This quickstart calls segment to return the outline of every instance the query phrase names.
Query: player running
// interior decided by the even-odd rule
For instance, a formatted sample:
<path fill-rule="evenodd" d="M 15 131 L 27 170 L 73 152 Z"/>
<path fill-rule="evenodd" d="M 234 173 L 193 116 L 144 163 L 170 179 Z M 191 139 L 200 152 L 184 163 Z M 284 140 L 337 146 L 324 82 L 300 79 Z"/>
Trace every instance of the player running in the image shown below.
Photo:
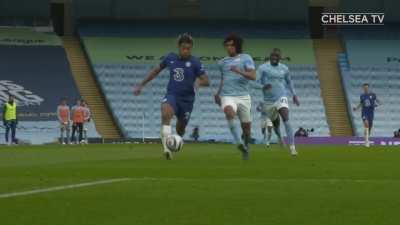
<path fill-rule="evenodd" d="M 362 85 L 363 91 L 364 93 L 360 95 L 360 103 L 355 107 L 352 109 L 355 111 L 362 107 L 361 114 L 362 119 L 364 126 L 365 147 L 369 147 L 370 146 L 369 139 L 371 132 L 371 128 L 373 127 L 374 113 L 375 107 L 376 107 L 381 104 L 380 103 L 375 94 L 375 93 L 369 91 L 369 85 L 370 84 L 366 83 Z"/>
<path fill-rule="evenodd" d="M 270 61 L 259 66 L 257 70 L 257 83 L 259 88 L 262 88 L 264 97 L 264 103 L 263 101 L 262 111 L 266 112 L 268 116 L 274 124 L 274 127 L 279 128 L 279 116 L 282 118 L 285 128 L 289 146 L 290 146 L 290 153 L 294 156 L 298 154 L 295 147 L 293 130 L 289 121 L 289 108 L 287 94 L 287 89 L 293 97 L 293 101 L 295 105 L 299 106 L 300 104 L 297 96 L 290 76 L 288 67 L 280 62 L 281 56 L 280 50 L 274 49 L 270 55 Z"/>
<path fill-rule="evenodd" d="M 57 108 L 57 115 L 60 125 L 60 143 L 64 145 L 67 143 L 69 143 L 70 133 L 70 108 L 67 104 L 67 102 L 66 98 L 62 98 L 64 99 L 61 99 L 61 103 Z M 64 139 L 64 131 L 66 134 L 66 139 Z"/>
<path fill-rule="evenodd" d="M 219 61 L 218 63 L 221 73 L 221 79 L 218 91 L 215 95 L 215 101 L 222 109 L 228 122 L 228 126 L 236 144 L 242 153 L 242 158 L 246 161 L 249 157 L 249 145 L 251 137 L 251 98 L 249 92 L 249 81 L 256 79 L 255 65 L 251 56 L 242 52 L 243 39 L 235 34 L 232 34 L 224 39 L 224 46 L 227 52 L 228 56 Z M 243 134 L 243 141 L 234 122 L 236 114 L 237 115 L 241 123 Z"/>
<path fill-rule="evenodd" d="M 189 34 L 185 33 L 178 37 L 178 54 L 174 53 L 167 54 L 158 66 L 151 70 L 141 83 L 134 88 L 134 95 L 139 95 L 145 85 L 159 75 L 163 69 L 168 68 L 170 76 L 166 94 L 162 101 L 161 108 L 161 120 L 162 124 L 161 129 L 161 140 L 163 145 L 165 158 L 169 160 L 172 159 L 172 154 L 166 145 L 166 138 L 172 133 L 171 128 L 171 121 L 174 115 L 177 117 L 176 130 L 177 134 L 183 137 L 187 124 L 188 124 L 193 107 L 195 98 L 195 85 L 200 86 L 209 86 L 209 81 L 203 66 L 198 58 L 191 55 L 193 44 L 193 39 Z"/>

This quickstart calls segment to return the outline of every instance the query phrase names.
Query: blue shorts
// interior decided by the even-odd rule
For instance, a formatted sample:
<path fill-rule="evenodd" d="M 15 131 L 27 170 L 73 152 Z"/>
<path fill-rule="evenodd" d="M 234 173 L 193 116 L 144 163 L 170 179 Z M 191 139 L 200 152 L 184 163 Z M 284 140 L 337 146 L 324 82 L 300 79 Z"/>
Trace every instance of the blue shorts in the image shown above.
<path fill-rule="evenodd" d="M 361 116 L 363 121 L 368 121 L 369 127 L 372 127 L 373 126 L 374 114 L 372 113 L 366 112 L 362 112 L 362 115 Z"/>
<path fill-rule="evenodd" d="M 166 95 L 162 101 L 162 103 L 167 103 L 174 109 L 175 115 L 179 121 L 184 121 L 182 122 L 188 123 L 190 119 L 191 113 L 193 109 L 194 101 L 190 99 L 187 99 L 183 98 L 173 95 Z"/>

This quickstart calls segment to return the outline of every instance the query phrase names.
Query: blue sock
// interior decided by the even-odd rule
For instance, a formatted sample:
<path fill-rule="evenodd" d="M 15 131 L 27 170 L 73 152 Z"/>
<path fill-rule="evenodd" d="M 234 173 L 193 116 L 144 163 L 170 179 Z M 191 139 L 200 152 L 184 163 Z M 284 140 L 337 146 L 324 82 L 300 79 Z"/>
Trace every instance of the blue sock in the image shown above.
<path fill-rule="evenodd" d="M 234 120 L 228 120 L 228 126 L 234 139 L 235 144 L 243 144 L 242 140 L 239 134 L 237 127 L 235 125 Z"/>
<path fill-rule="evenodd" d="M 286 132 L 286 137 L 287 135 L 289 145 L 294 145 L 294 136 L 292 128 L 290 123 L 288 122 L 290 121 L 286 121 L 285 123 L 284 121 L 284 124 Z"/>

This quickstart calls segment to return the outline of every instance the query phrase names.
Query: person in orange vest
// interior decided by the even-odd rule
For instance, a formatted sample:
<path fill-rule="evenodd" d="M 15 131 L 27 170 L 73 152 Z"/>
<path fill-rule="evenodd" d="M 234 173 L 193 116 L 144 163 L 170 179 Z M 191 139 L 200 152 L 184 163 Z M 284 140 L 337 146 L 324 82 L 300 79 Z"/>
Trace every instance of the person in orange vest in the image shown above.
<path fill-rule="evenodd" d="M 70 108 L 67 104 L 67 102 L 66 98 L 63 98 L 61 101 L 60 105 L 57 108 L 57 115 L 60 125 L 60 143 L 64 145 L 67 143 L 69 143 L 70 135 Z M 64 139 L 64 131 L 66 134 L 66 139 Z"/>
<path fill-rule="evenodd" d="M 71 110 L 72 122 L 73 122 L 72 127 L 71 144 L 74 143 L 84 143 L 82 142 L 83 138 L 83 127 L 85 120 L 85 107 L 82 106 L 82 102 L 81 99 L 78 99 L 75 106 L 73 106 Z M 75 135 L 76 131 L 78 131 L 78 140 L 76 140 L 76 136 Z"/>
<path fill-rule="evenodd" d="M 17 105 L 15 101 L 15 99 L 13 95 L 9 95 L 9 101 L 4 104 L 3 111 L 3 124 L 6 128 L 5 137 L 6 144 L 10 145 L 13 143 L 18 145 L 18 141 L 15 136 L 16 136 L 16 127 L 18 122 L 17 117 Z M 9 135 L 11 129 L 11 140 L 9 143 Z"/>

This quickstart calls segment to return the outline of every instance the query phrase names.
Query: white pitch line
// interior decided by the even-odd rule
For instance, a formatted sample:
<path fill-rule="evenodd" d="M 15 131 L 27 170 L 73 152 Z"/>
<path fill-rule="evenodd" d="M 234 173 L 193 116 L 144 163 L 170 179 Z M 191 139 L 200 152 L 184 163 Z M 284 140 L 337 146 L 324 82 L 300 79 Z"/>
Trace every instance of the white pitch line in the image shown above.
<path fill-rule="evenodd" d="M 169 177 L 133 177 L 129 178 L 120 178 L 104 180 L 74 184 L 53 187 L 40 189 L 36 189 L 28 191 L 6 193 L 0 194 L 0 199 L 15 197 L 20 196 L 32 195 L 42 193 L 60 191 L 69 189 L 73 189 L 91 186 L 121 182 L 130 181 L 164 181 L 191 182 L 202 181 L 225 182 L 256 182 L 260 183 L 269 182 L 314 182 L 323 183 L 321 182 L 330 183 L 350 182 L 357 183 L 385 183 L 400 182 L 400 180 L 394 179 L 359 179 L 337 178 L 320 178 L 322 179 L 314 178 L 281 178 L 283 179 L 275 178 L 206 178 L 208 179 L 200 178 Z"/>
<path fill-rule="evenodd" d="M 79 188 L 91 186 L 106 184 L 121 182 L 128 181 L 132 179 L 130 178 L 119 178 L 115 179 L 112 179 L 95 181 L 68 185 L 58 186 L 47 188 L 30 190 L 30 191 L 15 192 L 0 194 L 0 199 L 21 196 L 31 195 L 48 192 L 52 192 L 70 189 L 74 189 Z"/>

